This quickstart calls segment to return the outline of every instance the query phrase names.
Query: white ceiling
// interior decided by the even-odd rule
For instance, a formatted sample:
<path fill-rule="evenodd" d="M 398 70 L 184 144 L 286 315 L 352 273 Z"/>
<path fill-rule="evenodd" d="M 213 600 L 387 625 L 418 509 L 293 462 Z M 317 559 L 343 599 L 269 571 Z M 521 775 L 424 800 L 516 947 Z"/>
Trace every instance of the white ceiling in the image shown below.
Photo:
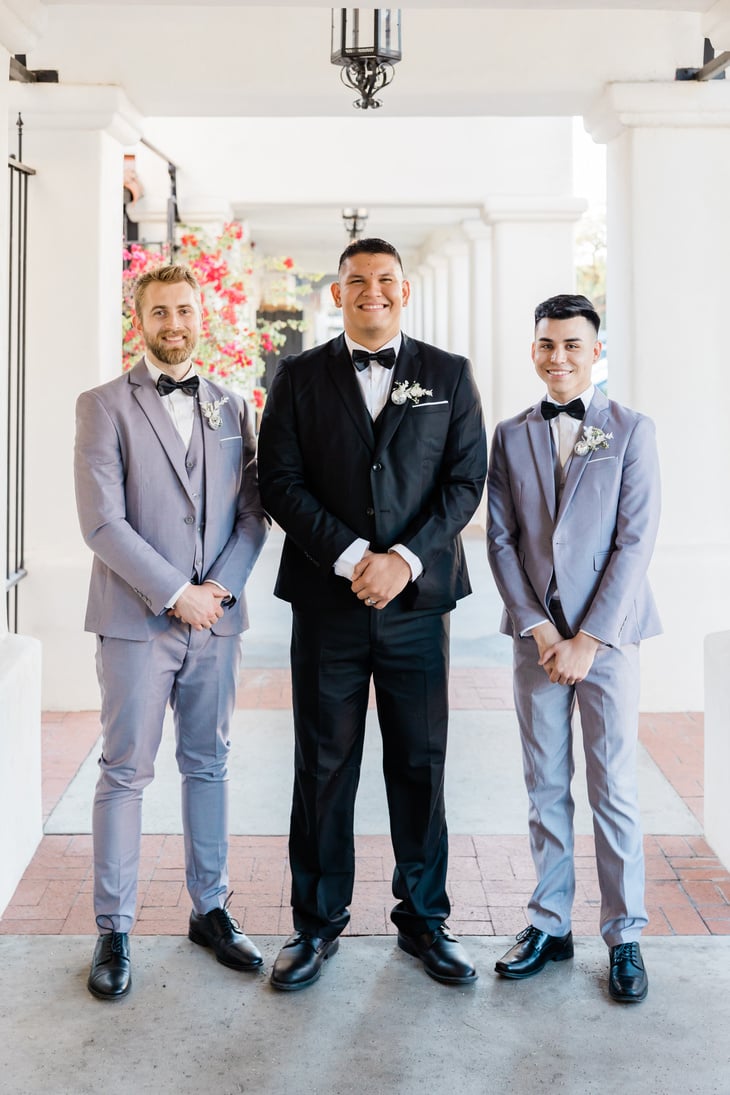
<path fill-rule="evenodd" d="M 338 156 L 337 126 L 360 144 L 365 158 L 375 156 L 388 124 L 398 123 L 406 147 L 410 132 L 430 120 L 501 118 L 552 117 L 583 114 L 611 81 L 673 81 L 676 67 L 700 66 L 707 17 L 730 8 L 730 0 L 517 0 L 459 0 L 458 7 L 438 0 L 412 0 L 403 10 L 403 57 L 380 111 L 354 111 L 354 93 L 340 85 L 339 72 L 329 61 L 331 8 L 293 0 L 195 2 L 131 0 L 25 0 L 39 13 L 37 43 L 27 51 L 29 67 L 58 69 L 63 84 L 118 84 L 143 120 L 144 133 L 179 164 L 182 193 L 206 191 L 229 202 L 235 214 L 247 217 L 263 247 L 286 238 L 332 246 L 342 204 L 367 204 L 371 211 L 370 227 L 385 234 L 396 225 L 406 246 L 419 246 L 429 233 L 479 214 L 480 189 L 461 185 L 472 169 L 457 149 L 449 152 L 450 178 L 441 179 L 435 193 L 427 193 L 431 165 L 440 154 L 420 135 L 413 155 L 423 167 L 420 181 L 410 189 L 410 200 L 388 197 L 388 186 L 362 193 L 356 172 Z M 278 148 L 282 173 L 308 196 L 271 199 L 261 189 L 257 146 L 242 139 L 241 120 L 280 122 L 300 118 L 302 130 L 313 120 L 329 121 L 332 136 L 311 141 L 306 154 L 289 155 L 286 142 Z M 547 153 L 536 170 L 552 170 Z M 399 173 L 398 159 L 390 157 L 390 174 Z M 484 148 L 485 163 L 500 150 Z M 564 146 L 556 145 L 555 156 L 565 156 Z"/>

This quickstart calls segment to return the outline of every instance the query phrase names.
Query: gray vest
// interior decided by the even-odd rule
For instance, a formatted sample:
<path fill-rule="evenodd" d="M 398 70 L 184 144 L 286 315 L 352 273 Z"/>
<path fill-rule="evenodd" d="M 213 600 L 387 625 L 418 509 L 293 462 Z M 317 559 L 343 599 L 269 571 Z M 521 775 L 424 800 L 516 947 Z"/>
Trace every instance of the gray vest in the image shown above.
<path fill-rule="evenodd" d="M 195 503 L 195 515 L 196 537 L 194 558 L 191 562 L 191 574 L 197 581 L 201 581 L 205 572 L 204 567 L 203 543 L 205 526 L 205 468 L 202 418 L 196 399 L 195 417 L 192 435 L 186 454 L 186 467 L 192 495 Z"/>

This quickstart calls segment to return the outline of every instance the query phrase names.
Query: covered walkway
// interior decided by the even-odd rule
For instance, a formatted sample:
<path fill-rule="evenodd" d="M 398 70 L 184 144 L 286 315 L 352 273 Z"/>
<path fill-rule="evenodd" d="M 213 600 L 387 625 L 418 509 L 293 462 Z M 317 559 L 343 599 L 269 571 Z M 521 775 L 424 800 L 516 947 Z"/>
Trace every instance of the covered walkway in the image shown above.
<path fill-rule="evenodd" d="M 515 718 L 510 695 L 509 643 L 497 634 L 499 605 L 487 571 L 482 534 L 473 530 L 466 539 L 475 592 L 453 616 L 452 719 L 447 794 L 451 842 L 451 928 L 467 940 L 481 977 L 474 988 L 450 990 L 428 979 L 419 965 L 396 948 L 389 917 L 392 860 L 379 767 L 378 727 L 372 715 L 357 814 L 357 880 L 349 936 L 317 985 L 291 997 L 271 991 L 266 977 L 228 971 L 186 938 L 189 903 L 183 881 L 177 781 L 169 738 L 163 742 L 156 781 L 147 793 L 139 917 L 132 940 L 134 986 L 129 998 L 112 1006 L 93 1000 L 85 986 L 95 930 L 91 905 L 90 807 L 98 750 L 98 712 L 46 714 L 44 721 L 44 837 L 0 923 L 0 960 L 2 964 L 0 1090 L 14 1093 L 214 1092 L 265 1095 L 428 1094 L 450 1088 L 462 1095 L 538 1092 L 726 1095 L 730 1090 L 727 1032 L 730 1015 L 730 877 L 702 836 L 702 715 L 690 713 L 641 715 L 640 769 L 650 916 L 644 947 L 651 984 L 649 999 L 637 1008 L 615 1005 L 606 994 L 606 949 L 597 936 L 598 895 L 593 844 L 579 761 L 576 782 L 579 890 L 575 910 L 575 962 L 551 966 L 533 981 L 505 983 L 494 976 L 492 964 L 526 922 L 525 907 L 533 883 Z M 281 538 L 274 533 L 250 582 L 253 629 L 248 633 L 234 734 L 230 858 L 233 911 L 264 951 L 267 972 L 290 926 L 286 841 L 292 762 L 292 736 L 287 663 L 288 607 L 270 597 Z"/>

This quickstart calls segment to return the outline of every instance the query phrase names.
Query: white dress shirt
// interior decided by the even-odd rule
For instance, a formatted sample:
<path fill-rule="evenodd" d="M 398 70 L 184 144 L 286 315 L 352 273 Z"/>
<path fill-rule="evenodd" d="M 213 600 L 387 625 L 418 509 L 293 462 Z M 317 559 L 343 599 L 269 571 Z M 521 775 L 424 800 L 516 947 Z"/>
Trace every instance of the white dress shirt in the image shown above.
<path fill-rule="evenodd" d="M 366 369 L 360 370 L 355 369 L 356 379 L 362 393 L 365 404 L 373 420 L 377 418 L 387 402 L 392 386 L 393 368 L 387 368 L 372 360 Z M 354 568 L 369 548 L 369 542 L 361 537 L 350 544 L 335 562 L 333 567 L 335 574 L 352 581 Z M 395 544 L 387 550 L 397 553 L 405 560 L 411 571 L 411 580 L 415 581 L 423 571 L 421 560 L 416 555 L 402 544 Z M 375 351 L 354 342 L 345 332 L 345 340 L 350 356 L 355 348 L 367 352 L 379 352 L 384 349 L 393 348 L 397 359 L 402 340 L 401 332 Z"/>
<path fill-rule="evenodd" d="M 163 405 L 170 417 L 187 450 L 192 436 L 195 414 L 195 398 L 183 391 L 175 391 L 165 396 L 160 396 Z M 163 372 L 145 357 L 145 363 L 155 386 Z M 192 362 L 181 380 L 187 379 L 196 374 Z"/>
<path fill-rule="evenodd" d="M 162 404 L 172 421 L 187 450 L 191 441 L 195 419 L 195 405 L 198 398 L 183 391 L 174 391 L 165 396 L 160 396 Z M 152 379 L 156 386 L 162 371 L 147 359 L 145 354 L 145 364 Z M 167 603 L 166 608 L 172 608 L 180 596 L 191 583 L 187 581 Z M 187 379 L 196 374 L 192 362 L 181 380 Z M 221 589 L 225 588 L 221 584 L 209 579 Z"/>
<path fill-rule="evenodd" d="M 584 419 L 575 419 L 564 413 L 560 413 L 550 420 L 550 426 L 555 450 L 559 455 L 561 467 L 565 468 L 573 454 L 574 447 L 584 427 Z M 595 388 L 592 383 L 585 391 L 575 398 L 580 398 L 587 413 L 594 394 Z M 521 632 L 521 637 L 525 637 L 537 626 L 548 621 L 543 618 Z M 545 399 L 559 407 L 565 405 L 556 403 L 547 394 Z"/>
<path fill-rule="evenodd" d="M 561 467 L 565 467 L 573 453 L 574 447 L 583 429 L 583 420 L 576 419 L 566 414 L 559 414 L 550 421 L 555 450 L 559 455 Z M 581 399 L 586 412 L 592 400 L 595 388 L 592 384 L 577 397 Z M 564 405 L 556 403 L 547 396 L 547 401 L 552 402 L 559 407 Z"/>

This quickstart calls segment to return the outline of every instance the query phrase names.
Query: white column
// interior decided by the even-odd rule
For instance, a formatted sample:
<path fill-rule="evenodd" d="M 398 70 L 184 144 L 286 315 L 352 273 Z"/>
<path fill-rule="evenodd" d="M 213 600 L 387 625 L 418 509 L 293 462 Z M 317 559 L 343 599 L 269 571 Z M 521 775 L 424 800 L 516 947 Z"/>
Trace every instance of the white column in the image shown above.
<path fill-rule="evenodd" d="M 530 359 L 530 347 L 534 328 L 533 317 L 536 304 L 554 295 L 573 291 L 575 281 L 574 226 L 585 208 L 585 201 L 572 198 L 541 198 L 490 199 L 485 205 L 485 221 L 492 226 L 493 290 L 494 403 L 492 423 L 514 415 L 534 401 L 541 390 Z"/>
<path fill-rule="evenodd" d="M 449 281 L 448 260 L 441 254 L 429 254 L 426 260 L 427 267 L 431 268 L 433 279 L 432 316 L 432 343 L 445 350 L 450 349 L 449 342 Z"/>
<path fill-rule="evenodd" d="M 5 455 L 7 443 L 8 390 L 7 385 L 8 335 L 7 322 L 0 323 L 0 518 L 0 699 L 0 916 L 6 907 L 42 836 L 41 763 L 41 646 L 36 638 L 8 633 L 5 596 L 7 513 Z M 9 284 L 7 263 L 9 244 L 7 156 L 17 151 L 15 143 L 9 147 L 8 133 L 16 116 L 11 114 L 10 91 L 7 75 L 11 54 L 33 48 L 42 24 L 43 13 L 40 4 L 31 0 L 19 12 L 0 2 L 0 71 L 5 75 L 0 84 L 0 161 L 2 168 L 0 179 L 0 302 L 6 319 Z"/>
<path fill-rule="evenodd" d="M 430 344 L 434 344 L 434 275 L 433 268 L 425 262 L 418 267 L 420 283 L 420 293 L 422 298 L 421 315 L 421 339 Z"/>
<path fill-rule="evenodd" d="M 470 311 L 471 307 L 470 284 L 470 261 L 468 240 L 463 239 L 450 239 L 444 245 L 442 250 L 448 264 L 448 341 L 445 346 L 449 351 L 468 356 L 470 351 Z"/>
<path fill-rule="evenodd" d="M 139 139 L 139 119 L 119 89 L 110 86 L 80 87 L 38 84 L 13 87 L 12 110 L 21 110 L 25 124 L 24 157 L 35 167 L 28 255 L 28 356 L 27 401 L 28 489 L 26 527 L 28 577 L 24 582 L 21 603 L 23 629 L 43 640 L 43 706 L 62 709 L 94 708 L 100 704 L 94 669 L 94 640 L 82 630 L 91 556 L 78 531 L 73 485 L 74 406 L 78 393 L 118 374 L 120 367 L 121 259 L 123 148 Z"/>
<path fill-rule="evenodd" d="M 730 618 L 730 507 L 727 503 L 727 484 L 730 479 L 730 431 L 727 427 L 730 386 L 727 345 L 730 292 L 730 214 L 730 81 L 610 86 L 585 121 L 590 133 L 608 145 L 608 272 L 609 392 L 614 398 L 650 415 L 656 421 L 663 478 L 663 516 L 651 576 L 666 634 L 645 644 L 642 651 L 643 677 L 642 706 L 650 710 L 692 710 L 703 706 L 703 640 L 708 633 L 726 629 Z"/>
<path fill-rule="evenodd" d="M 730 630 L 706 636 L 704 650 L 705 685 L 704 752 L 704 828 L 708 842 L 726 867 L 730 867 L 730 675 Z"/>
<path fill-rule="evenodd" d="M 469 278 L 470 310 L 469 356 L 472 362 L 482 398 L 486 420 L 490 427 L 494 425 L 493 416 L 494 397 L 493 392 L 493 298 L 492 261 L 492 229 L 480 220 L 464 221 L 461 227 L 469 242 Z"/>
<path fill-rule="evenodd" d="M 411 290 L 409 301 L 403 321 L 403 329 L 414 338 L 423 340 L 423 304 L 424 306 L 422 280 L 419 270 L 406 274 Z"/>

